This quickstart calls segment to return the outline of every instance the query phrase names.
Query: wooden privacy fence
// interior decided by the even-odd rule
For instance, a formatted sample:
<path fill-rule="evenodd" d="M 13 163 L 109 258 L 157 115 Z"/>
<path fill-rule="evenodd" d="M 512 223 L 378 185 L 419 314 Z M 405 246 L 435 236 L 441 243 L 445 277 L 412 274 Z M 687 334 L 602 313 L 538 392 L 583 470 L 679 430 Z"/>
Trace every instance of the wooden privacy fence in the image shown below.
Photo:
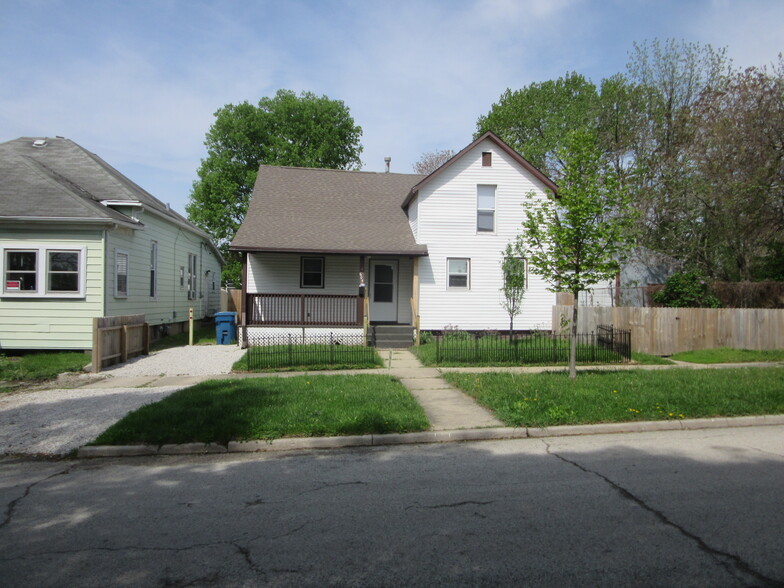
<path fill-rule="evenodd" d="M 658 355 L 668 355 L 689 350 L 723 347 L 760 350 L 769 349 L 784 349 L 784 309 L 739 309 L 673 308 L 647 307 L 579 307 L 578 332 L 594 332 L 600 324 L 613 324 L 616 328 L 632 330 L 632 351 Z M 562 327 L 562 318 L 571 319 L 572 306 L 553 306 L 553 330 L 557 333 L 567 332 L 569 327 Z"/>
<path fill-rule="evenodd" d="M 98 372 L 103 368 L 118 362 L 124 362 L 133 357 L 143 354 L 149 354 L 149 329 L 143 314 L 108 317 L 98 317 L 93 319 L 93 333 L 92 366 L 93 372 Z"/>

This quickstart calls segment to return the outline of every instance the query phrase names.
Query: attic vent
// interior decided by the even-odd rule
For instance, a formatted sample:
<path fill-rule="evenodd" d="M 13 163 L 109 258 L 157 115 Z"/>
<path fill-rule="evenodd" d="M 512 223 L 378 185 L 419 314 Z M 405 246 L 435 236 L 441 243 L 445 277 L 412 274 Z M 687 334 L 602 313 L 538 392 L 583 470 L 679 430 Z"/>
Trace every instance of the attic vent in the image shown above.
<path fill-rule="evenodd" d="M 44 139 L 38 139 L 33 142 L 32 146 L 36 148 L 40 148 L 44 147 L 49 143 Z"/>

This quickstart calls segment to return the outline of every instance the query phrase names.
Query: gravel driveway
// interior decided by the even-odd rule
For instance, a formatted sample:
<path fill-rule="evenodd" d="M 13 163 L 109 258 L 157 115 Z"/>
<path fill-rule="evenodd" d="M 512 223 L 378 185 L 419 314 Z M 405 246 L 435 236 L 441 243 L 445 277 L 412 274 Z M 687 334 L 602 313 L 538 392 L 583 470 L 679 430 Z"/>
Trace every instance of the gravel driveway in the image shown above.
<path fill-rule="evenodd" d="M 0 396 L 0 454 L 26 454 L 63 455 L 91 441 L 112 424 L 140 406 L 157 401 L 184 386 L 129 388 L 109 387 L 109 381 L 106 388 L 65 388 L 11 393 Z M 134 359 L 124 364 L 100 372 L 112 379 L 142 376 L 213 375 L 229 373 L 234 362 L 242 356 L 244 351 L 235 346 L 195 346 L 166 349 Z M 85 383 L 94 382 L 89 378 L 85 378 Z"/>
<path fill-rule="evenodd" d="M 147 356 L 141 356 L 134 358 L 123 364 L 105 369 L 100 373 L 116 377 L 199 375 L 230 374 L 233 363 L 242 357 L 244 351 L 235 345 L 197 345 L 170 348 L 155 352 Z"/>

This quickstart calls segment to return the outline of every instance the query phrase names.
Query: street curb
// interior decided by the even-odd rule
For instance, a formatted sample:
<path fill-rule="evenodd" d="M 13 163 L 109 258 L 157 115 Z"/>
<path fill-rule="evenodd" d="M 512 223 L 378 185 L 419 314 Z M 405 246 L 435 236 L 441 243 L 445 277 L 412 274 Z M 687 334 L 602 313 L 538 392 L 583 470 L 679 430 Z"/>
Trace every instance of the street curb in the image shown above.
<path fill-rule="evenodd" d="M 366 447 L 474 441 L 482 441 L 588 435 L 630 433 L 657 431 L 706 429 L 761 426 L 784 425 L 784 415 L 755 416 L 659 421 L 649 421 L 587 425 L 567 425 L 542 428 L 519 428 L 505 427 L 416 432 L 412 433 L 331 437 L 287 438 L 238 442 L 230 442 L 226 445 L 211 443 L 193 443 L 170 445 L 83 446 L 77 450 L 77 457 L 84 458 L 145 456 L 156 455 L 192 455 L 291 451 L 295 450 L 336 449 L 351 447 Z"/>

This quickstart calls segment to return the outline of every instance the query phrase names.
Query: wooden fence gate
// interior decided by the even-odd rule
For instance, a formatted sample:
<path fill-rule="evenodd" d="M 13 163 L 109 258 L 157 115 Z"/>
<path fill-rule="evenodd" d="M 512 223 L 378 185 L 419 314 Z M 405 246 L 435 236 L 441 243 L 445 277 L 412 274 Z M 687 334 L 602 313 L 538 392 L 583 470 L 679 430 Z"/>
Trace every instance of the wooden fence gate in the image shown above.
<path fill-rule="evenodd" d="M 108 317 L 97 317 L 93 319 L 92 371 L 97 373 L 104 367 L 120 362 L 124 362 L 133 357 L 144 354 L 149 355 L 149 329 L 143 314 Z"/>

